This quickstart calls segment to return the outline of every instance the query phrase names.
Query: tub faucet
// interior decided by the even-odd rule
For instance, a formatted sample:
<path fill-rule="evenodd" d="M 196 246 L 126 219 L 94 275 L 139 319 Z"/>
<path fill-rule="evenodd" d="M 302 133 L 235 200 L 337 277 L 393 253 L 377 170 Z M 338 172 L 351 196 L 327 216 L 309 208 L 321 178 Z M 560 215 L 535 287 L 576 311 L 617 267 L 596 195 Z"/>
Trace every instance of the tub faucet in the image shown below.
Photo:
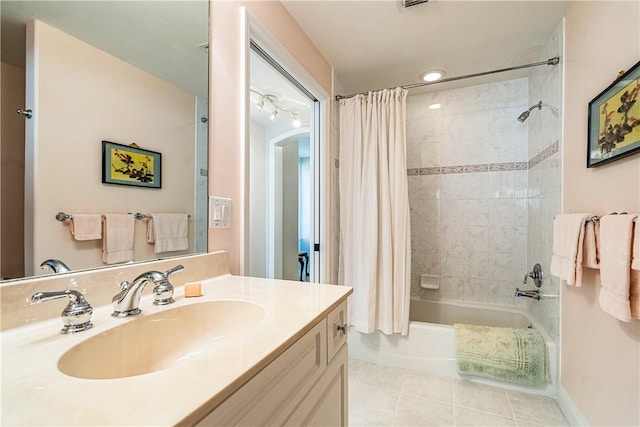
<path fill-rule="evenodd" d="M 184 269 L 183 265 L 179 265 L 163 273 L 156 271 L 149 271 L 141 274 L 131 282 L 123 281 L 120 286 L 122 290 L 112 300 L 114 311 L 111 316 L 118 317 L 125 317 L 139 314 L 141 311 L 139 307 L 140 298 L 145 287 L 148 282 L 153 282 L 155 286 L 153 290 L 154 300 L 153 305 L 160 306 L 170 304 L 174 302 L 173 295 L 174 289 L 168 278 L 173 273 Z"/>
<path fill-rule="evenodd" d="M 61 273 L 70 272 L 71 270 L 66 264 L 61 261 L 57 259 L 47 259 L 40 264 L 40 266 L 43 270 L 46 269 L 51 269 L 55 273 Z"/>
<path fill-rule="evenodd" d="M 542 299 L 541 298 L 540 291 L 539 289 L 531 290 L 521 290 L 518 288 L 516 288 L 515 296 L 518 297 L 526 297 L 538 300 Z"/>
<path fill-rule="evenodd" d="M 532 271 L 524 275 L 523 284 L 527 284 L 528 278 L 532 278 L 536 287 L 539 288 L 541 287 L 544 276 L 541 266 L 538 262 L 534 266 Z"/>

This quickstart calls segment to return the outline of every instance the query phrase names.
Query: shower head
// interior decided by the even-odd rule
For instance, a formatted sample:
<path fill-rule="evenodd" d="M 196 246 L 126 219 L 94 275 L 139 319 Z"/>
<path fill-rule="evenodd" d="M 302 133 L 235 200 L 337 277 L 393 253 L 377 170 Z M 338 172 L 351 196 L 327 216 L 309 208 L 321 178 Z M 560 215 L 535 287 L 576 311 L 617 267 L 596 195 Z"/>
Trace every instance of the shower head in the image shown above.
<path fill-rule="evenodd" d="M 530 111 L 528 110 L 526 111 L 524 111 L 520 116 L 516 119 L 522 123 L 529 117 L 530 113 Z"/>
<path fill-rule="evenodd" d="M 527 110 L 522 113 L 521 115 L 516 119 L 522 123 L 527 120 L 529 116 L 531 111 L 537 108 L 541 110 L 543 106 L 551 110 L 551 111 L 554 116 L 555 117 L 559 117 L 559 110 L 551 105 L 544 103 L 540 100 L 538 103 L 532 106 Z"/>
<path fill-rule="evenodd" d="M 524 123 L 524 121 L 526 121 L 530 114 L 530 112 L 536 108 L 541 109 L 542 105 L 543 105 L 541 100 L 540 102 L 532 106 L 527 110 L 522 113 L 521 115 L 516 119 L 522 123 Z"/>

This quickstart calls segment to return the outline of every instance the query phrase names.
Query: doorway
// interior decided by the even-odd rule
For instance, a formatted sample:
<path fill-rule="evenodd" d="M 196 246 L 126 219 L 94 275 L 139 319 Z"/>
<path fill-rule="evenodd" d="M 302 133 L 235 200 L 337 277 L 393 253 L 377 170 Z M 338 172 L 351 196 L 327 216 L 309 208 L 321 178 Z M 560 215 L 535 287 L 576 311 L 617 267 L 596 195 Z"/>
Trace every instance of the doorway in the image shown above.
<path fill-rule="evenodd" d="M 263 277 L 307 282 L 320 280 L 317 268 L 319 261 L 316 230 L 319 217 L 316 193 L 318 140 L 317 135 L 318 122 L 317 117 L 318 101 L 276 63 L 274 59 L 252 42 L 249 57 L 249 99 L 248 208 L 249 231 L 246 239 L 248 255 L 248 276 Z"/>

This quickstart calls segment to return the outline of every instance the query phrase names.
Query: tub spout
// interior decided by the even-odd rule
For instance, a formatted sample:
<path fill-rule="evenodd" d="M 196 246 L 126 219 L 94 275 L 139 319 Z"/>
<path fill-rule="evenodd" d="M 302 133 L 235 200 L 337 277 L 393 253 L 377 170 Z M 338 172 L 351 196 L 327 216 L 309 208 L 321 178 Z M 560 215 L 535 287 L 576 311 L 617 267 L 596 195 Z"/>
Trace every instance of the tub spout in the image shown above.
<path fill-rule="evenodd" d="M 518 288 L 516 288 L 515 296 L 518 297 L 524 297 L 531 298 L 536 300 L 540 300 L 542 298 L 541 297 L 539 289 L 531 290 L 521 290 Z"/>

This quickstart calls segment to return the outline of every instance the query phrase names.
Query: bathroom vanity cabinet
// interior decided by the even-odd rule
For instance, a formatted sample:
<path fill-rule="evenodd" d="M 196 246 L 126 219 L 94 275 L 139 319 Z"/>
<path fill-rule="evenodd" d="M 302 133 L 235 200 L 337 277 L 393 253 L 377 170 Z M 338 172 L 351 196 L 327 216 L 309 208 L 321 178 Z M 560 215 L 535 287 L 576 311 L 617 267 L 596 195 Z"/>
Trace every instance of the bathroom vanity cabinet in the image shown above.
<path fill-rule="evenodd" d="M 163 271 L 175 267 L 176 258 L 138 265 L 75 273 L 0 285 L 0 301 L 2 317 L 0 340 L 3 346 L 0 412 L 0 425 L 123 425 L 132 426 L 165 425 L 182 426 L 205 425 L 303 425 L 347 426 L 347 349 L 345 331 L 347 298 L 353 290 L 349 287 L 235 276 L 229 274 L 226 252 L 179 258 L 185 269 L 181 280 L 201 282 L 203 296 L 186 299 L 183 286 L 176 286 L 173 305 L 154 306 L 150 287 L 140 302 L 141 314 L 125 318 L 111 317 L 113 307 L 109 302 L 123 277 L 134 277 L 147 270 Z M 85 297 L 93 306 L 92 329 L 72 334 L 61 334 L 60 311 L 65 301 L 25 306 L 24 301 L 36 292 L 73 288 L 74 283 L 86 288 Z M 69 411 L 67 406 L 59 404 L 61 397 L 69 394 L 73 390 L 75 403 L 82 411 Z M 94 353 L 96 343 L 106 344 Z"/>
<path fill-rule="evenodd" d="M 347 369 L 348 363 L 345 325 L 346 321 L 346 300 L 339 305 L 277 358 L 253 377 L 243 386 L 197 424 L 202 426 L 233 425 L 348 426 L 347 399 Z"/>

